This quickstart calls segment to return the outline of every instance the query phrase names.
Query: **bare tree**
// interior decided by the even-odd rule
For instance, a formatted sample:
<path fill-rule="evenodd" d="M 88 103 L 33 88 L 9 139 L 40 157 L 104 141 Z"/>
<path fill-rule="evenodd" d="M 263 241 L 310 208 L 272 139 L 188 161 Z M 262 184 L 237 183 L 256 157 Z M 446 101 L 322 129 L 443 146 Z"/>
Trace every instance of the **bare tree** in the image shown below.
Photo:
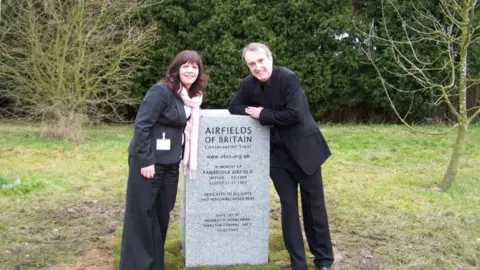
<path fill-rule="evenodd" d="M 458 171 L 459 161 L 464 151 L 468 127 L 471 122 L 480 114 L 480 103 L 474 104 L 471 108 L 467 108 L 467 90 L 478 91 L 474 86 L 480 82 L 480 76 L 468 72 L 468 63 L 472 46 L 480 41 L 480 25 L 474 14 L 478 7 L 478 0 L 439 0 L 438 9 L 432 10 L 421 7 L 418 3 L 411 6 L 412 17 L 407 20 L 399 10 L 397 4 L 391 0 L 381 0 L 382 19 L 379 30 L 372 22 L 369 33 L 365 33 L 368 45 L 364 51 L 376 70 L 392 107 L 399 118 L 404 124 L 417 131 L 419 130 L 408 124 L 405 119 L 397 110 L 389 94 L 392 89 L 410 94 L 420 91 L 429 91 L 437 98 L 434 105 L 446 105 L 453 116 L 453 126 L 441 134 L 457 129 L 457 136 L 449 164 L 439 188 L 445 191 L 455 179 Z M 376 44 L 381 44 L 388 49 L 396 64 L 396 70 L 389 69 L 378 65 L 378 56 Z M 392 75 L 401 78 L 410 77 L 419 85 L 419 89 L 405 89 L 390 82 L 385 78 Z M 395 37 L 389 25 L 392 15 L 399 19 L 403 33 L 401 38 Z M 435 57 L 425 52 L 425 44 L 433 45 L 439 52 Z M 393 13 L 388 15 L 386 13 L 387 8 Z"/>
<path fill-rule="evenodd" d="M 84 123 L 107 119 L 119 119 L 118 109 L 127 104 L 135 104 L 139 101 L 131 97 L 132 77 L 135 71 L 141 68 L 145 53 L 155 40 L 155 27 L 148 25 L 141 25 L 133 20 L 139 4 L 136 0 L 5 0 L 3 6 L 0 28 L 0 77 L 8 83 L 6 89 L 0 89 L 0 97 L 6 98 L 14 103 L 12 114 L 42 121 L 48 133 L 55 136 L 75 138 Z"/>

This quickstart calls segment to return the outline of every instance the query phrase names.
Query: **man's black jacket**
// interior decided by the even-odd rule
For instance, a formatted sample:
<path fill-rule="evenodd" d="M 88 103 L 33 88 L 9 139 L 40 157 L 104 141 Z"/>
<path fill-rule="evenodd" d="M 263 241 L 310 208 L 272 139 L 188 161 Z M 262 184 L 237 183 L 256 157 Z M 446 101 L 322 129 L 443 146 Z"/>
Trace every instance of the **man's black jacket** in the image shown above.
<path fill-rule="evenodd" d="M 239 90 L 230 102 L 228 110 L 232 114 L 239 114 L 246 115 L 245 110 L 247 106 L 264 107 L 260 114 L 259 120 L 262 125 L 272 126 L 279 137 L 295 161 L 302 169 L 306 174 L 311 175 L 316 172 L 331 154 L 327 144 L 309 110 L 308 101 L 305 94 L 295 73 L 285 67 L 280 67 L 274 66 L 270 79 L 263 84 L 252 75 L 247 76 L 242 82 Z M 270 91 L 267 95 L 262 91 Z M 266 95 L 269 100 L 264 100 Z"/>

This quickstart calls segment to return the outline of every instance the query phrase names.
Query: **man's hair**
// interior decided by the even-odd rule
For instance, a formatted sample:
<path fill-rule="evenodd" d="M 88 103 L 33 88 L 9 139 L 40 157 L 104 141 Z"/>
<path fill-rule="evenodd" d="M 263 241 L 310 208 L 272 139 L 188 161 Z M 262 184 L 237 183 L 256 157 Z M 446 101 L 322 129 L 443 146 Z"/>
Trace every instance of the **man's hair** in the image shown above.
<path fill-rule="evenodd" d="M 273 60 L 271 51 L 270 50 L 265 44 L 261 43 L 250 43 L 243 49 L 242 58 L 242 59 L 245 63 L 245 56 L 248 51 L 257 51 L 258 49 L 262 49 L 270 60 Z"/>

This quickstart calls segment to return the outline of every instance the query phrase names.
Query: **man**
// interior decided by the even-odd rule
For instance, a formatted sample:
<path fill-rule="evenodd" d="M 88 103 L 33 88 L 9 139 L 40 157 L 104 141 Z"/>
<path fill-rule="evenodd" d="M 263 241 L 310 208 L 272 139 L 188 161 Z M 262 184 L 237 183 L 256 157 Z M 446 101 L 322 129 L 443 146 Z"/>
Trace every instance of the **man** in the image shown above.
<path fill-rule="evenodd" d="M 325 204 L 321 173 L 321 165 L 330 155 L 330 151 L 309 110 L 308 102 L 303 89 L 295 73 L 284 67 L 273 66 L 272 54 L 266 45 L 259 43 L 252 43 L 244 48 L 242 57 L 252 74 L 243 79 L 240 89 L 232 99 L 229 105 L 229 112 L 233 114 L 243 114 L 259 120 L 262 125 L 271 126 L 270 176 L 281 201 L 282 228 L 285 245 L 290 255 L 292 269 L 307 269 L 307 265 L 298 209 L 298 184 L 300 189 L 305 232 L 310 250 L 315 257 L 314 262 L 316 269 L 329 270 L 333 262 L 333 253 Z"/>

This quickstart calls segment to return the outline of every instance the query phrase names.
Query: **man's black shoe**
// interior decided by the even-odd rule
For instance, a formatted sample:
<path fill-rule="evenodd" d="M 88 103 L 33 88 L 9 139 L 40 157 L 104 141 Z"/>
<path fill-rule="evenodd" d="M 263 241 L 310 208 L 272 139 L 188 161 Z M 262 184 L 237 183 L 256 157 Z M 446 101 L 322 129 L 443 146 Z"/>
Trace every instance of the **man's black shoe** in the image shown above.
<path fill-rule="evenodd" d="M 316 269 L 320 270 L 330 270 L 331 268 L 327 266 L 321 266 Z"/>

